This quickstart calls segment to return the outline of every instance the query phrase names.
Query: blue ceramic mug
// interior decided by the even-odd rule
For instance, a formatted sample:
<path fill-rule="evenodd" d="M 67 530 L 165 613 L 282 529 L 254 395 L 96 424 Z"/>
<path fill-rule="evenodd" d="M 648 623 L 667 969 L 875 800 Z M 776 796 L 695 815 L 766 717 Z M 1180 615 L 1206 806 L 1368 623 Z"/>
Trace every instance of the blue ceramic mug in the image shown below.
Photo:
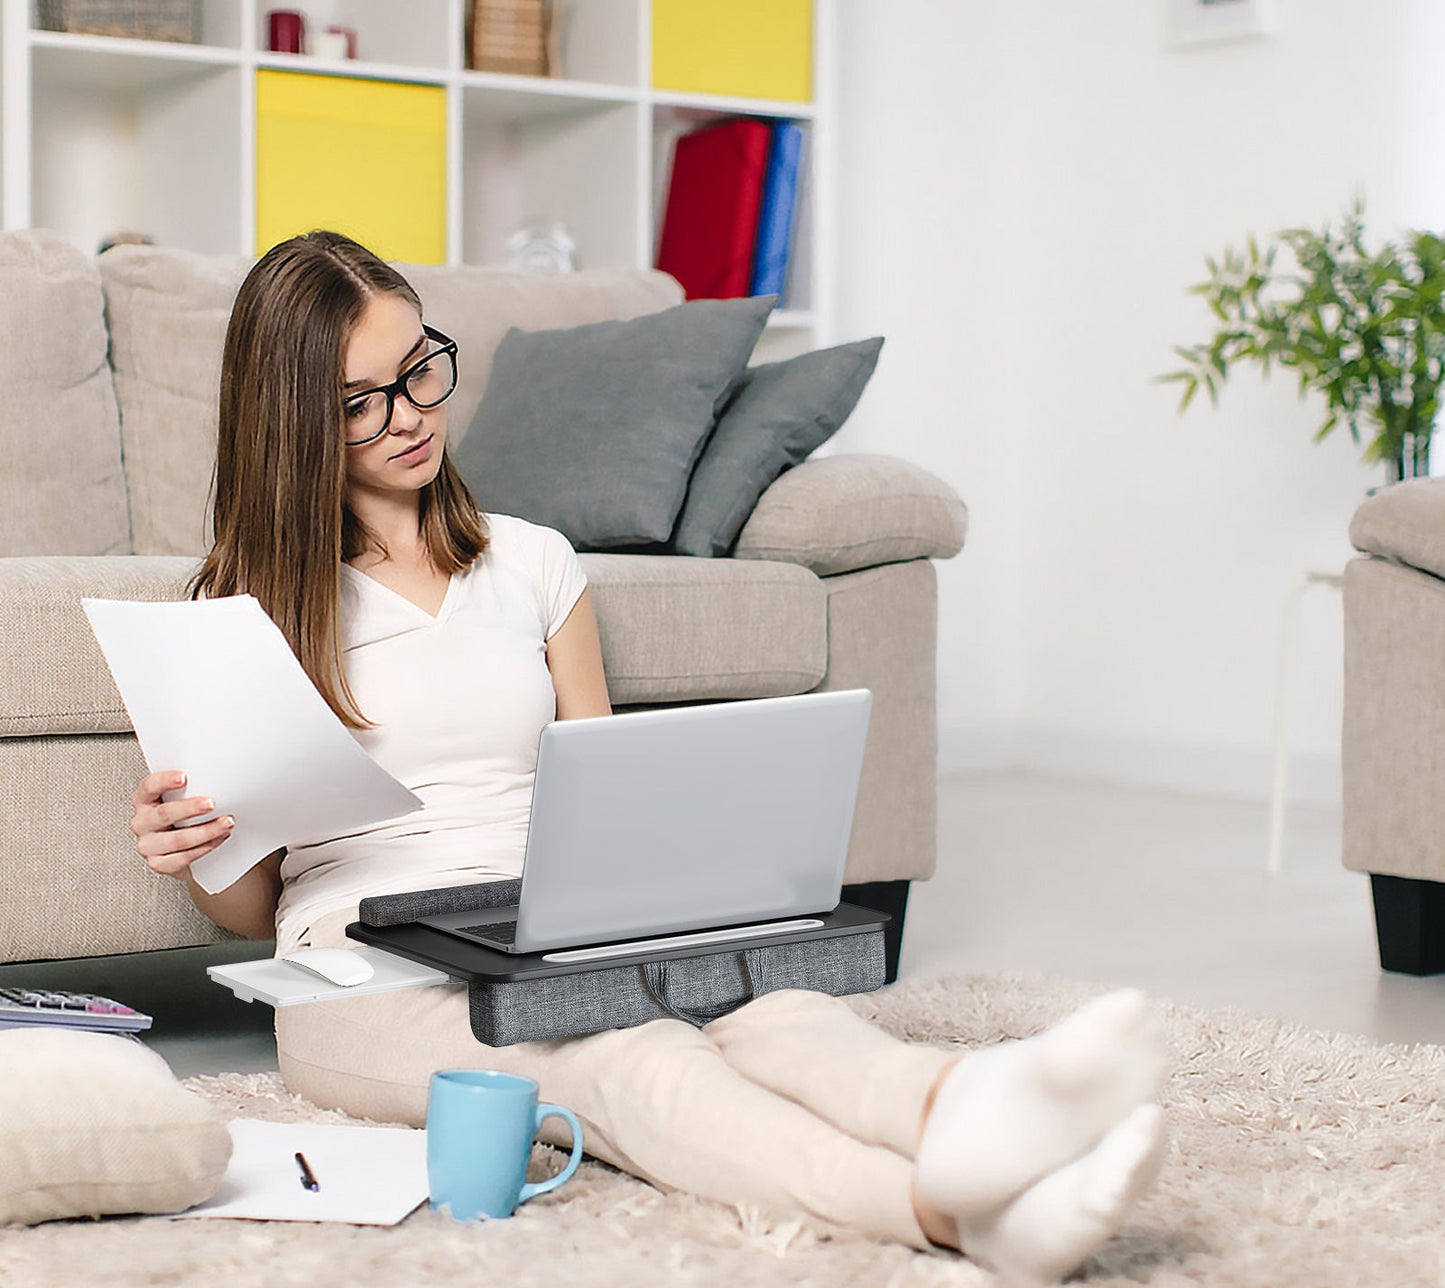
<path fill-rule="evenodd" d="M 582 1131 L 576 1116 L 568 1109 L 538 1101 L 538 1084 L 525 1077 L 487 1070 L 447 1070 L 434 1073 L 430 1078 L 427 1115 L 427 1163 L 431 1207 L 448 1209 L 454 1219 L 465 1221 L 510 1217 L 521 1202 L 559 1187 L 575 1173 L 582 1155 Z M 535 1134 L 547 1116 L 559 1116 L 571 1125 L 572 1154 L 561 1174 L 539 1183 L 524 1183 Z"/>

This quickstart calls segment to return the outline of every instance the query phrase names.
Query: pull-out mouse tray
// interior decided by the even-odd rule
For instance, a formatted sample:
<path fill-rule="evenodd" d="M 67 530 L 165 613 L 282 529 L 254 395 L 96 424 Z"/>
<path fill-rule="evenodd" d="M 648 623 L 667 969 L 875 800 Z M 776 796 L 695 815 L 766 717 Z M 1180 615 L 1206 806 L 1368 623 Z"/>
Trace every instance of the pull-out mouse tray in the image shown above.
<path fill-rule="evenodd" d="M 334 984 L 299 966 L 274 957 L 207 967 L 207 973 L 216 982 L 231 989 L 243 1002 L 260 1001 L 275 1007 L 446 983 L 450 977 L 444 972 L 377 948 L 364 947 L 352 950 L 373 967 L 373 977 L 359 984 L 347 986 Z"/>

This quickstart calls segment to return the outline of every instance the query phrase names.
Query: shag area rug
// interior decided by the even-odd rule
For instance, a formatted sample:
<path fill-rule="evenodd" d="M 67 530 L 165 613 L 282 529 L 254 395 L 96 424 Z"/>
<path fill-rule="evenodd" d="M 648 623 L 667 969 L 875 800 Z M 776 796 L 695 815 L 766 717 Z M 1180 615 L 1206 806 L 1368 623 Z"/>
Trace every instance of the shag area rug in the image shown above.
<path fill-rule="evenodd" d="M 1118 1237 L 1079 1272 L 1092 1287 L 1203 1284 L 1247 1288 L 1445 1285 L 1445 1048 L 1382 1046 L 1225 1010 L 1199 1011 L 1159 1002 L 1175 1062 L 1165 1094 L 1173 1144 L 1158 1187 L 1133 1213 Z M 805 1284 L 844 1288 L 960 1288 L 993 1284 L 994 1278 L 957 1255 L 923 1253 L 818 1229 L 792 1215 L 731 1207 L 657 1190 L 600 1164 L 586 1162 L 566 1188 L 525 1205 L 512 1220 L 467 1227 L 422 1207 L 396 1228 L 123 1217 L 0 1230 L 0 1284 L 7 1288 L 75 1288 L 82 1285 L 214 1285 L 218 1288 L 486 1285 L 492 1288 L 619 1288 L 655 1284 L 763 1288 Z M 963 1049 L 1035 1033 L 1103 989 L 1032 977 L 986 975 L 896 986 L 853 1002 L 862 1012 L 899 1037 Z M 350 1122 L 288 1094 L 275 1074 L 192 1077 L 186 1084 L 231 1115 L 282 1121 Z M 561 1156 L 540 1145 L 532 1162 L 538 1173 L 558 1167 Z"/>

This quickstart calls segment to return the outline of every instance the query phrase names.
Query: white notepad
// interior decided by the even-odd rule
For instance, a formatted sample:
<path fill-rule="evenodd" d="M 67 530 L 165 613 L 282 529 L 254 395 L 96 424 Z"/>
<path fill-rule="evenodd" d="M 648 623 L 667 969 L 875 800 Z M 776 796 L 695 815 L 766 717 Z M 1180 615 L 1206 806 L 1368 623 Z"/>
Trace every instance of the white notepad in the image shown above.
<path fill-rule="evenodd" d="M 283 1123 L 238 1119 L 229 1124 L 234 1150 L 220 1189 L 207 1201 L 175 1216 L 179 1219 L 210 1217 L 288 1221 L 331 1221 L 362 1225 L 395 1225 L 428 1198 L 425 1130 L 348 1125 Z M 315 1192 L 305 1188 L 295 1154 L 303 1154 L 319 1187 Z"/>
<path fill-rule="evenodd" d="M 185 789 L 166 797 L 208 796 L 220 812 L 235 815 L 235 828 L 225 844 L 194 862 L 190 870 L 207 893 L 223 891 L 265 856 L 286 845 L 351 833 L 420 808 L 421 800 L 378 765 L 363 750 L 315 689 L 279 630 L 251 595 L 197 601 L 139 602 L 86 599 L 82 601 L 152 771 L 182 770 L 189 776 Z"/>

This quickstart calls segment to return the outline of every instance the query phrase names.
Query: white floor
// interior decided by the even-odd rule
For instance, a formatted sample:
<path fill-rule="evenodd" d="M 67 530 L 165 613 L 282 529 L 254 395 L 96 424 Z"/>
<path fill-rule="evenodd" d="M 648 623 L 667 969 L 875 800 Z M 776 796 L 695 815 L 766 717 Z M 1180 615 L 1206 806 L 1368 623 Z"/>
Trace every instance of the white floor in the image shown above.
<path fill-rule="evenodd" d="M 1445 976 L 1422 978 L 1383 974 L 1378 967 L 1368 878 L 1340 866 L 1340 814 L 1317 807 L 1288 812 L 1281 874 L 1266 872 L 1267 805 L 1262 801 L 1229 800 L 1023 773 L 956 776 L 940 784 L 940 865 L 933 881 L 913 887 L 901 972 L 906 977 L 1002 970 L 1140 986 L 1150 993 L 1195 1005 L 1231 1006 L 1316 1027 L 1396 1042 L 1445 1042 Z"/>
<path fill-rule="evenodd" d="M 950 972 L 1014 971 L 1141 987 L 1156 995 L 1203 1006 L 1229 1005 L 1310 1025 L 1398 1042 L 1445 1042 L 1445 976 L 1421 979 L 1381 974 L 1375 952 L 1367 878 L 1340 868 L 1338 814 L 1297 808 L 1287 818 L 1283 873 L 1271 879 L 1265 871 L 1266 804 L 1225 800 L 1018 772 L 953 777 L 940 784 L 940 857 L 937 877 L 913 888 L 902 960 L 902 978 L 927 978 Z M 25 984 L 105 992 L 156 1016 L 151 1042 L 180 1074 L 275 1069 L 270 1009 L 242 1003 L 207 980 L 203 966 L 265 952 L 269 946 L 232 944 L 213 948 L 0 969 L 0 986 Z"/>

